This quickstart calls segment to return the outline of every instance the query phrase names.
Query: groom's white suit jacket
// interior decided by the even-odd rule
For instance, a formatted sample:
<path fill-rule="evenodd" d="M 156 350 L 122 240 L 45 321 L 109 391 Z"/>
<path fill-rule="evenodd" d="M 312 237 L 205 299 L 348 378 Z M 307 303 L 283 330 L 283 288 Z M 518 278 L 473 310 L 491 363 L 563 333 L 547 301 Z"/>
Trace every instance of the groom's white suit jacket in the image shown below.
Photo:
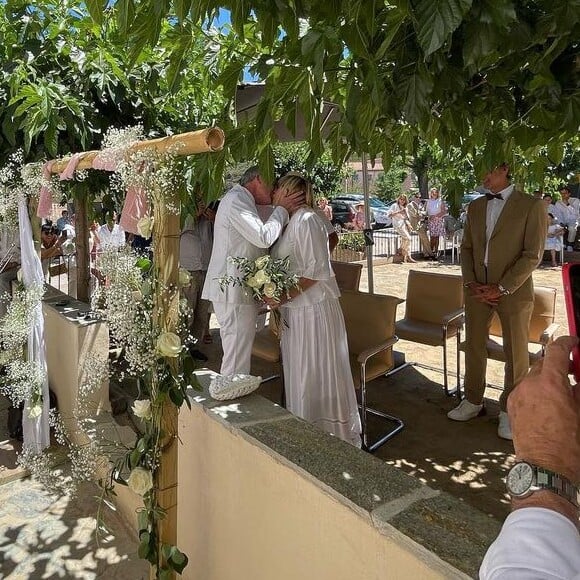
<path fill-rule="evenodd" d="M 280 206 L 276 207 L 267 221 L 263 222 L 259 217 L 253 195 L 241 185 L 235 185 L 220 202 L 214 225 L 214 242 L 210 261 L 202 294 L 202 298 L 215 302 L 223 302 L 233 304 L 253 304 L 253 299 L 239 286 L 227 286 L 222 291 L 217 280 L 224 276 L 239 276 L 238 268 L 227 260 L 228 256 L 255 259 L 266 254 L 268 249 L 279 237 L 289 218 L 287 210 Z"/>

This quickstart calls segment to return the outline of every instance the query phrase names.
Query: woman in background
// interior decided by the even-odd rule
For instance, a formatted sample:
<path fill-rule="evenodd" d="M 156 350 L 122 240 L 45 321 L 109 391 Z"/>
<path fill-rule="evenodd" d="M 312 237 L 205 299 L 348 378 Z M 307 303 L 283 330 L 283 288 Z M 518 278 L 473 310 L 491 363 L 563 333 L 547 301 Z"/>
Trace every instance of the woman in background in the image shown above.
<path fill-rule="evenodd" d="M 429 193 L 429 198 L 426 204 L 426 209 L 428 217 L 428 225 L 432 254 L 437 258 L 440 242 L 440 237 L 446 235 L 444 216 L 449 212 L 446 205 L 440 196 L 439 190 L 436 188 L 432 188 Z"/>
<path fill-rule="evenodd" d="M 272 249 L 272 256 L 280 259 L 289 255 L 291 272 L 299 276 L 299 285 L 280 301 L 267 300 L 271 307 L 280 307 L 282 318 L 281 345 L 288 410 L 334 435 L 356 446 L 361 447 L 361 426 L 350 365 L 345 324 L 339 301 L 340 294 L 330 262 L 327 231 L 321 218 L 312 207 L 311 185 L 306 179 L 298 175 L 291 174 L 281 178 L 277 189 L 284 189 L 291 193 L 301 191 L 304 195 L 304 205 L 291 213 L 289 223 L 284 233 Z"/>
<path fill-rule="evenodd" d="M 400 194 L 395 203 L 391 205 L 387 213 L 387 215 L 391 218 L 393 227 L 401 239 L 400 251 L 403 258 L 403 262 L 409 262 L 414 263 L 415 261 L 411 256 L 410 250 L 411 240 L 410 225 L 408 211 L 408 197 L 404 194 Z"/>

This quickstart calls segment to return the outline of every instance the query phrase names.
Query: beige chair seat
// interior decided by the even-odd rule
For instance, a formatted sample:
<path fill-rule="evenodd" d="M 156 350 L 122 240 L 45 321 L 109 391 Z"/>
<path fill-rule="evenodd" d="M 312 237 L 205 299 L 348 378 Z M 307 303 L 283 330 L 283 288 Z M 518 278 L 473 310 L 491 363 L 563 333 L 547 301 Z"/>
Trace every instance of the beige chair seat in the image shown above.
<path fill-rule="evenodd" d="M 426 345 L 442 347 L 443 353 L 443 384 L 446 394 L 450 395 L 455 392 L 450 390 L 448 383 L 447 352 L 447 343 L 449 339 L 455 337 L 459 345 L 463 318 L 464 292 L 463 281 L 460 276 L 435 272 L 428 272 L 421 270 L 409 270 L 404 317 L 396 323 L 396 335 L 401 339 Z M 394 369 L 393 374 L 412 364 L 413 365 L 438 371 L 441 369 L 428 366 L 418 362 L 409 362 Z M 457 370 L 456 374 L 457 386 L 456 393 L 460 398 L 459 379 L 459 349 L 457 355 Z"/>
<path fill-rule="evenodd" d="M 544 355 L 546 345 L 554 340 L 555 334 L 560 325 L 555 322 L 556 288 L 534 287 L 534 305 L 529 327 L 528 342 L 528 349 L 530 357 L 530 367 Z M 498 315 L 494 312 L 491 320 L 487 345 L 487 358 L 505 363 L 506 361 L 503 349 L 502 331 L 501 322 Z M 466 342 L 462 342 L 459 346 L 460 350 L 465 351 Z"/>
<path fill-rule="evenodd" d="M 487 351 L 487 358 L 505 363 L 506 359 L 503 349 L 503 342 L 502 338 L 493 336 L 489 338 L 486 345 Z M 530 359 L 530 366 L 542 358 L 544 350 L 544 346 L 537 344 L 529 343 L 528 348 Z M 465 341 L 460 344 L 460 350 L 465 351 L 466 342 Z"/>
<path fill-rule="evenodd" d="M 417 342 L 433 346 L 442 346 L 443 336 L 442 330 L 440 325 L 433 325 L 432 323 L 415 320 L 404 319 L 396 323 L 396 331 L 399 338 L 413 342 Z M 457 335 L 459 328 L 456 326 L 449 326 L 447 332 L 447 337 L 450 338 Z"/>
<path fill-rule="evenodd" d="M 365 370 L 365 374 L 367 381 L 371 380 L 380 376 L 386 375 L 392 368 L 392 364 L 388 364 L 382 359 L 375 357 L 371 357 L 366 364 Z M 358 360 L 357 354 L 349 354 L 349 360 L 353 377 L 354 386 L 357 390 L 361 388 L 361 383 L 360 368 L 361 364 Z"/>

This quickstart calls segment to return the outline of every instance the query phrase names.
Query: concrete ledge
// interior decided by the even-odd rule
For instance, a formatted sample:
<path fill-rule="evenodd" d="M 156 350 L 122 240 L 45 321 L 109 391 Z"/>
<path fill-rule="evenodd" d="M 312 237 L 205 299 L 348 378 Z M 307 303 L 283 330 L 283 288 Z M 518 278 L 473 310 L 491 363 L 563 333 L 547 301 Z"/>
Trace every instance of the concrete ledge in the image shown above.
<path fill-rule="evenodd" d="M 213 401 L 207 391 L 212 372 L 202 370 L 199 376 L 204 391 L 192 394 L 194 409 L 226 428 L 229 433 L 255 447 L 272 459 L 275 463 L 291 470 L 303 485 L 312 486 L 344 508 L 386 539 L 409 551 L 433 573 L 433 577 L 456 578 L 475 577 L 486 550 L 499 531 L 499 523 L 451 496 L 432 489 L 411 476 L 323 432 L 306 422 L 293 416 L 277 405 L 257 395 L 226 402 Z M 406 570 L 393 570 L 393 577 L 406 578 Z M 253 468 L 244 464 L 237 470 Z M 279 527 L 285 523 L 280 514 Z"/>

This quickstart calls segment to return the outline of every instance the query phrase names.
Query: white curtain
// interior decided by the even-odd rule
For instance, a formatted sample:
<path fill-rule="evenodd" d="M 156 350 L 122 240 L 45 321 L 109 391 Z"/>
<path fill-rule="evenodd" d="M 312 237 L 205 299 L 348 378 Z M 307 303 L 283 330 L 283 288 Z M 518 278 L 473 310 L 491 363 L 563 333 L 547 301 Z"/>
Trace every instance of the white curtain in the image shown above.
<path fill-rule="evenodd" d="M 23 434 L 24 446 L 38 452 L 50 445 L 50 437 L 48 417 L 49 411 L 49 394 L 44 335 L 44 322 L 41 302 L 34 308 L 34 311 L 28 338 L 28 360 L 36 362 L 43 371 L 44 381 L 42 386 L 43 404 L 42 414 L 34 419 L 29 416 L 30 401 L 26 401 L 23 416 Z M 21 260 L 22 280 L 26 287 L 44 286 L 44 278 L 40 259 L 34 247 L 31 225 L 25 200 L 21 199 L 19 203 L 19 223 L 21 254 Z"/>

